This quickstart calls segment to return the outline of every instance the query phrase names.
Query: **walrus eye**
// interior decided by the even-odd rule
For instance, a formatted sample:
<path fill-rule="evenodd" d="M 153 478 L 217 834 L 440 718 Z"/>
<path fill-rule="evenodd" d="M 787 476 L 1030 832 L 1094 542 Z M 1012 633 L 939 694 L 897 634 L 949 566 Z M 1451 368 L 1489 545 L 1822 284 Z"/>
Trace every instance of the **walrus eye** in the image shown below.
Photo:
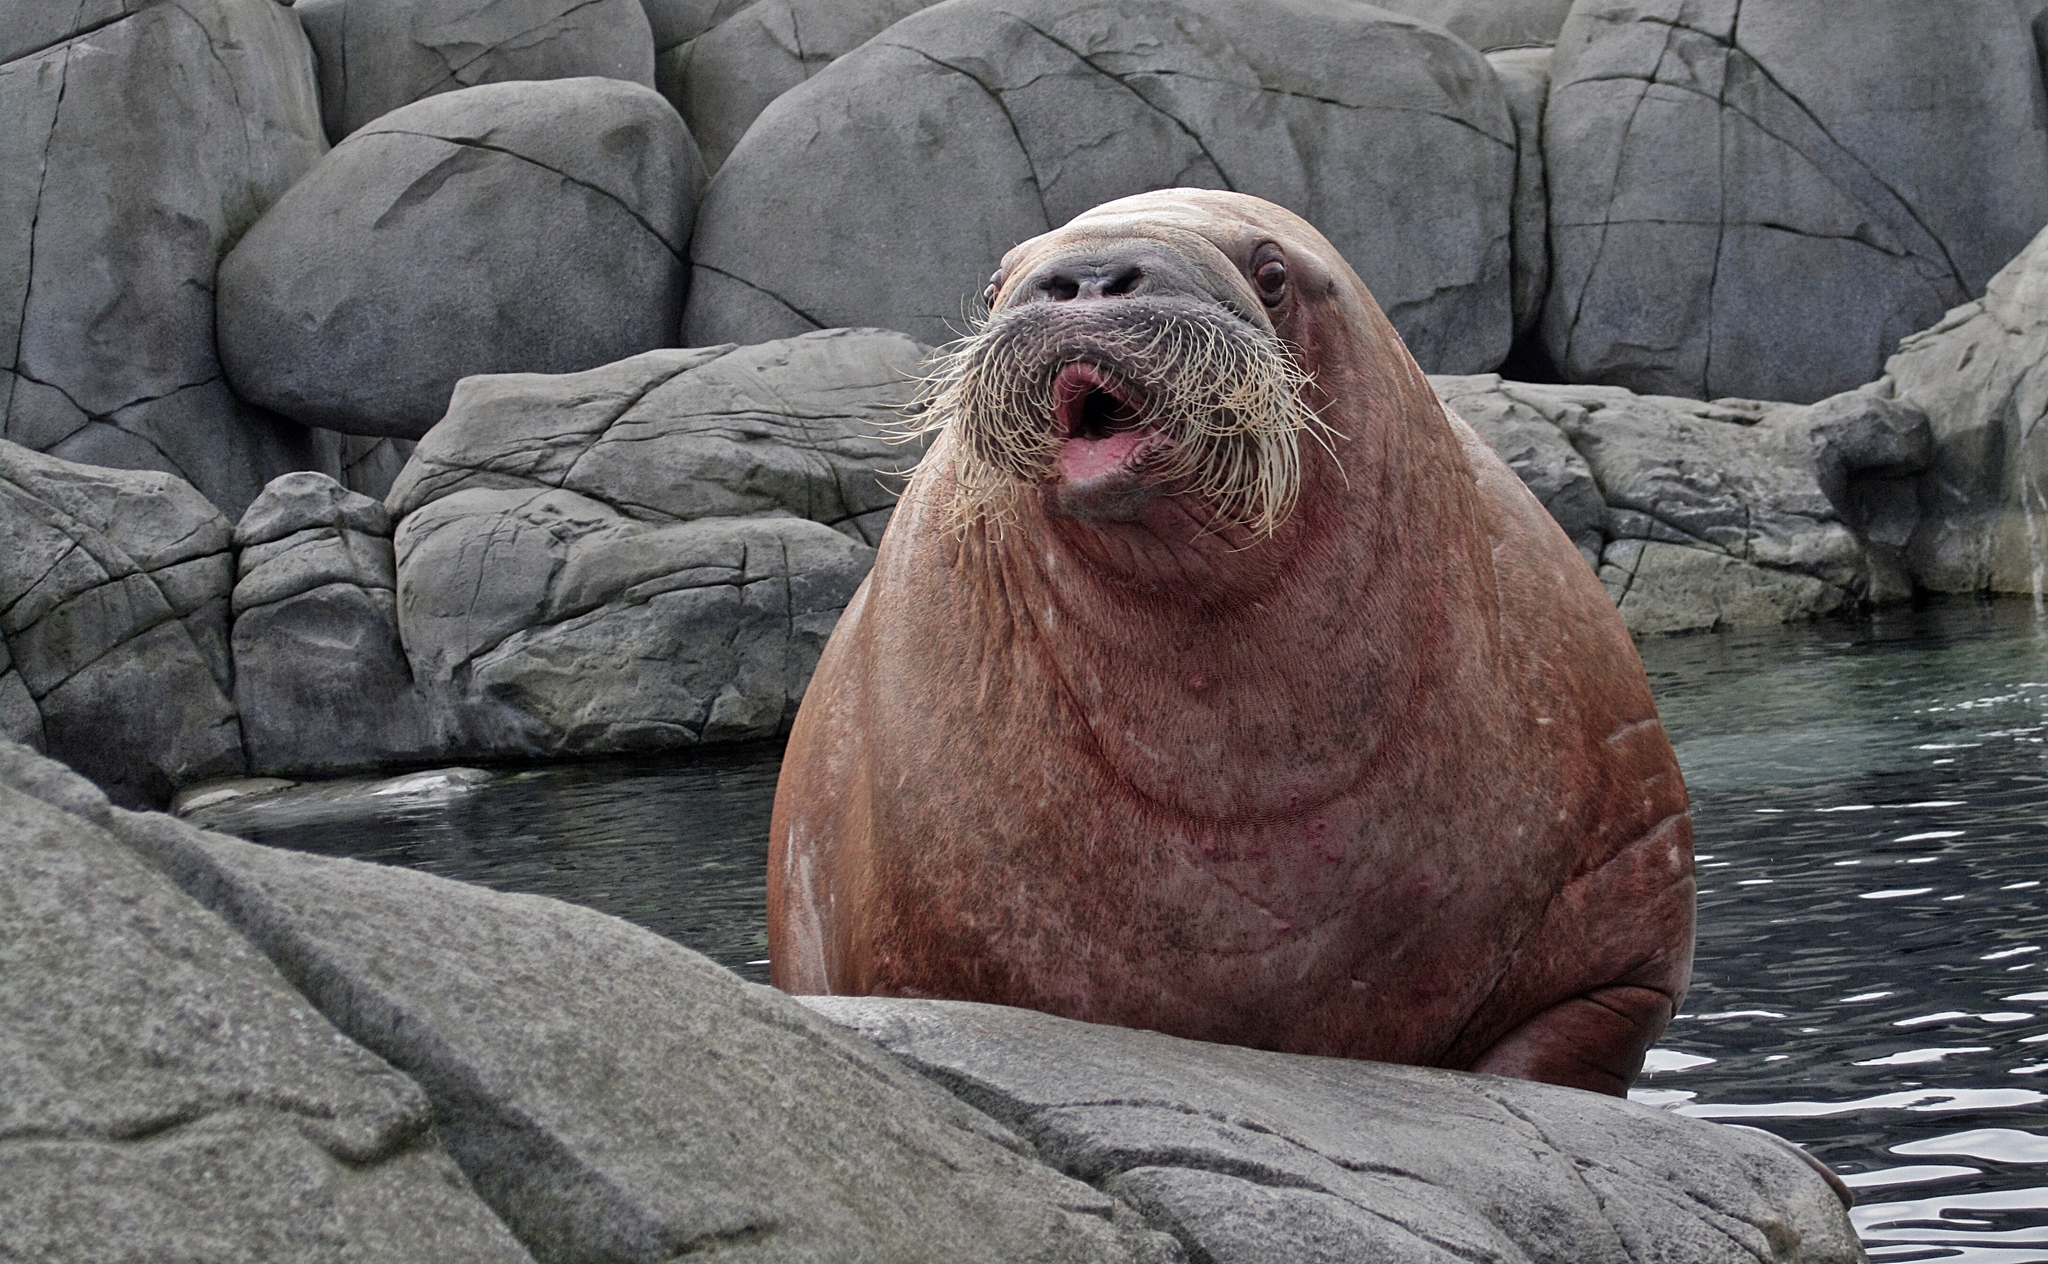
<path fill-rule="evenodd" d="M 1254 279 L 1262 300 L 1268 307 L 1277 305 L 1284 296 L 1287 280 L 1287 271 L 1284 263 L 1277 259 L 1266 262 L 1258 267 L 1254 275 Z"/>
<path fill-rule="evenodd" d="M 992 275 L 986 287 L 982 293 L 982 300 L 984 307 L 992 308 L 998 292 L 998 287 L 1002 274 L 998 271 Z"/>

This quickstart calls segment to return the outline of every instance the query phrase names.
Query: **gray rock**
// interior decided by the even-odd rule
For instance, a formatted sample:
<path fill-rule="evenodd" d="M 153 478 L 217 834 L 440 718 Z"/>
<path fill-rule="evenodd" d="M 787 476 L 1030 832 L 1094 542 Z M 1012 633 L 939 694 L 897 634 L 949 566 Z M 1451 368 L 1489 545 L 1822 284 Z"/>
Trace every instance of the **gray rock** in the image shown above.
<path fill-rule="evenodd" d="M 317 54 L 322 117 L 328 138 L 336 142 L 381 115 L 435 94 L 489 83 L 598 76 L 654 87 L 654 39 L 641 0 L 299 0 L 294 7 Z"/>
<path fill-rule="evenodd" d="M 333 1021 L 415 1079 L 433 1099 L 438 1133 L 475 1187 L 539 1258 L 554 1261 L 666 1261 L 698 1251 L 757 1261 L 1098 1261 L 1166 1258 L 1155 1236 L 1119 1227 L 1113 1200 L 1030 1160 L 1015 1136 L 773 990 L 745 983 L 693 952 L 609 916 L 542 898 L 500 894 L 415 873 L 278 851 L 204 833 L 166 817 L 117 814 L 114 828 L 252 939 Z"/>
<path fill-rule="evenodd" d="M 1512 219 L 1513 274 L 1512 289 L 1513 334 L 1519 341 L 1535 331 L 1549 286 L 1548 187 L 1542 147 L 1542 120 L 1550 88 L 1550 48 L 1514 48 L 1486 54 L 1499 79 L 1517 131 L 1517 157 Z"/>
<path fill-rule="evenodd" d="M 1793 621 L 1846 609 L 1861 601 L 1895 601 L 1911 595 L 1899 557 L 1916 520 L 1910 487 L 1928 460 L 1927 420 L 1914 408 L 1862 390 L 1806 407 L 1736 399 L 1705 403 L 1673 397 L 1639 396 L 1618 387 L 1535 385 L 1479 376 L 1432 378 L 1441 397 L 1515 470 L 1597 570 L 1633 631 L 1642 634 Z"/>
<path fill-rule="evenodd" d="M 1227 0 L 957 0 L 910 16 L 773 101 L 720 168 L 700 209 L 684 343 L 757 342 L 831 325 L 877 325 L 940 343 L 963 327 L 992 267 L 1009 247 L 1114 197 L 1175 185 L 1236 188 L 1281 203 L 1313 220 L 1363 276 L 1423 366 L 1438 372 L 1480 372 L 1501 363 L 1511 340 L 1510 225 L 1516 154 L 1514 126 L 1496 76 L 1480 55 L 1437 29 L 1375 9 L 1290 0 L 1250 7 Z"/>
<path fill-rule="evenodd" d="M 2044 582 L 2044 533 L 2048 530 L 2048 455 L 2041 438 L 2041 421 L 2048 416 L 2048 230 L 2043 231 L 1991 281 L 1983 299 L 1957 308 L 1929 328 L 1904 340 L 1884 368 L 1900 399 L 1924 409 L 1932 425 L 1933 453 L 1921 489 L 1921 516 L 1908 548 L 1908 564 L 1917 583 L 1936 592 L 2041 592 Z"/>
<path fill-rule="evenodd" d="M 1602 1261 L 1862 1261 L 1864 1257 L 1837 1193 L 1793 1148 L 1754 1133 L 1674 1116 L 1644 1106 L 1556 1086 L 1437 1070 L 1265 1052 L 1077 1022 L 1016 1009 L 962 1002 L 823 997 L 803 1000 L 810 1008 L 865 1035 L 1030 1140 L 1046 1162 L 1134 1204 L 1154 1226 L 1172 1231 L 1195 1259 L 1221 1261 Z"/>
<path fill-rule="evenodd" d="M 0 1104 L 0 1257 L 61 1263 L 201 1259 L 213 1261 L 527 1261 L 530 1257 L 475 1195 L 435 1139 L 432 1105 L 417 1086 L 337 1031 L 246 941 L 116 840 L 107 802 L 82 779 L 18 746 L 0 746 L 0 1077 L 9 1087 Z"/>
<path fill-rule="evenodd" d="M 14 0 L 0 16 L 0 64 L 52 46 L 74 36 L 114 22 L 142 8 L 149 0 Z"/>
<path fill-rule="evenodd" d="M 342 468 L 336 478 L 347 488 L 375 499 L 382 499 L 410 456 L 414 446 L 411 441 L 396 438 L 346 435 L 339 436 Z"/>
<path fill-rule="evenodd" d="M 1441 25 L 1467 43 L 1483 51 L 1555 45 L 1573 0 L 1385 0 L 1379 7 Z"/>
<path fill-rule="evenodd" d="M 391 516 L 385 506 L 316 473 L 298 473 L 275 479 L 251 506 L 236 529 L 238 580 L 232 593 L 236 700 L 252 770 L 267 773 L 346 769 L 411 758 L 433 748 L 429 724 L 399 638 Z"/>
<path fill-rule="evenodd" d="M 493 84 L 439 95 L 392 112 L 351 134 L 254 226 L 220 265 L 221 358 L 239 395 L 297 420 L 354 434 L 416 438 L 441 417 L 456 379 L 475 373 L 578 370 L 675 341 L 698 165 L 695 149 L 674 111 L 651 90 L 610 78 Z"/>
<path fill-rule="evenodd" d="M 238 513 L 271 475 L 295 468 L 332 468 L 333 441 L 237 402 L 223 381 L 215 346 L 214 277 L 221 253 L 323 153 L 309 48 L 293 15 L 269 0 L 166 0 L 123 17 L 115 0 L 55 5 L 39 1 L 7 8 L 0 38 L 38 48 L 0 66 L 0 265 L 0 431 L 13 442 L 80 462 L 175 473 L 231 513 Z M 75 27 L 82 33 L 45 46 L 37 41 Z"/>
<path fill-rule="evenodd" d="M 1568 380 L 1617 384 L 1646 393 L 1813 401 L 1871 380 L 1896 341 L 1972 295 L 2048 220 L 2048 120 L 2032 41 L 2010 0 L 1975 0 L 1935 6 L 1900 0 L 1860 6 L 1849 38 L 1834 10 L 1788 0 L 1698 6 L 1677 0 L 1579 0 L 1557 43 L 1544 146 L 1550 184 L 1552 284 L 1541 327 L 1551 359 Z"/>
<path fill-rule="evenodd" d="M 707 31 L 731 14 L 746 6 L 751 0 L 642 0 L 657 52 L 657 76 L 660 72 L 659 55 L 686 43 Z M 666 88 L 661 88 L 665 95 L 671 95 Z"/>
<path fill-rule="evenodd" d="M 166 474 L 83 467 L 0 441 L 0 628 L 10 656 L 0 680 L 0 732 L 47 749 L 89 775 L 125 804 L 161 804 L 179 784 L 242 771 L 243 747 L 229 688 L 228 595 L 234 579 L 228 522 L 194 488 Z"/>
<path fill-rule="evenodd" d="M 680 86 L 670 97 L 699 145 L 708 171 L 715 172 L 754 120 L 771 101 L 901 19 L 930 6 L 935 0 L 758 0 L 739 9 L 674 54 L 662 70 Z"/>

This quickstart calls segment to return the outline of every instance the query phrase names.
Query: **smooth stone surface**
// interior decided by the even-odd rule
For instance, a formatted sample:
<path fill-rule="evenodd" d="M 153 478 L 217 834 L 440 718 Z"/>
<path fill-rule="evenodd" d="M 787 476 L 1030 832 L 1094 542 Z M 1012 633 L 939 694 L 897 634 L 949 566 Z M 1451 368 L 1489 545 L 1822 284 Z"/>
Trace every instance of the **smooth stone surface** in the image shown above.
<path fill-rule="evenodd" d="M 747 984 L 692 951 L 614 918 L 540 897 L 505 895 L 408 871 L 279 851 L 201 832 L 164 816 L 119 814 L 114 828 L 266 951 L 326 1015 L 416 1080 L 433 1099 L 438 1133 L 471 1182 L 541 1260 L 665 1262 L 695 1252 L 755 1261 L 1112 1261 L 1169 1258 L 1170 1243 L 1113 1222 L 1115 1202 L 1030 1160 L 1015 1137 L 888 1058 L 768 988 Z"/>
<path fill-rule="evenodd" d="M 76 25 L 83 33 L 0 64 L 0 251 L 0 434 L 14 442 L 79 462 L 175 473 L 230 513 L 239 513 L 269 477 L 290 468 L 336 468 L 334 441 L 245 406 L 229 392 L 215 351 L 214 277 L 222 252 L 324 153 L 309 48 L 293 15 L 270 0 L 168 0 L 123 17 L 113 0 L 55 6 L 41 0 L 0 17 L 0 40 L 29 44 Z"/>
<path fill-rule="evenodd" d="M 1975 294 L 2048 220 L 2048 119 L 2033 41 L 2011 0 L 1967 0 L 1941 5 L 1885 0 L 1860 6 L 1849 29 L 1835 10 L 1789 0 L 1698 4 L 1675 0 L 1580 0 L 1557 41 L 1544 145 L 1550 183 L 1552 285 L 1541 328 L 1548 353 L 1567 379 L 1698 398 L 1734 396 L 1808 402 L 1872 381 L 1897 341 Z"/>
<path fill-rule="evenodd" d="M 641 0 L 298 0 L 294 7 L 317 54 L 322 117 L 327 137 L 334 142 L 386 113 L 435 94 L 488 83 L 598 76 L 654 87 L 655 41 Z"/>
<path fill-rule="evenodd" d="M 424 700 L 413 683 L 398 629 L 391 515 L 382 503 L 348 490 L 324 475 L 309 472 L 282 476 L 263 490 L 236 528 L 238 578 L 232 595 L 235 698 L 252 770 L 263 773 L 327 771 L 417 757 L 434 746 Z"/>
<path fill-rule="evenodd" d="M 802 1004 L 864 1035 L 1030 1140 L 1045 1161 L 1137 1205 L 1152 1225 L 1172 1231 L 1194 1259 L 1220 1261 L 1612 1261 L 1861 1261 L 1865 1258 L 1836 1193 L 1791 1147 L 1748 1132 L 1678 1117 L 1632 1103 L 1550 1085 L 1422 1068 L 1275 1053 L 1199 1042 L 975 1003 L 875 998 L 811 997 Z"/>
<path fill-rule="evenodd" d="M 432 1105 L 416 1085 L 336 1030 L 244 939 L 117 840 L 107 801 L 83 779 L 17 745 L 0 746 L 0 1079 L 9 1085 L 0 1107 L 0 1257 L 53 1262 L 163 1261 L 527 1261 L 530 1257 L 474 1194 L 435 1138 Z"/>
<path fill-rule="evenodd" d="M 670 97 L 699 145 L 707 169 L 715 172 L 762 110 L 777 97 L 901 19 L 930 6 L 933 0 L 758 0 L 739 9 L 694 40 L 664 68 L 681 89 Z"/>
<path fill-rule="evenodd" d="M 80 466 L 0 441 L 0 628 L 9 646 L 9 661 L 0 677 L 0 714 L 7 736 L 47 750 L 90 776 L 124 804 L 160 805 L 180 784 L 242 771 L 243 748 L 235 710 L 229 699 L 228 595 L 234 581 L 230 526 L 193 487 L 167 474 Z"/>
<path fill-rule="evenodd" d="M 1229 187 L 1274 201 L 1312 220 L 1358 270 L 1424 367 L 1437 372 L 1489 371 L 1506 356 L 1512 331 L 1510 238 L 1516 155 L 1514 125 L 1497 78 L 1480 55 L 1436 28 L 1368 7 L 1290 0 L 1249 7 L 1226 0 L 959 0 L 911 15 L 774 100 L 720 168 L 701 206 L 682 341 L 689 345 L 762 341 L 825 326 L 878 325 L 936 345 L 964 330 L 990 272 L 1008 247 L 1115 197 L 1168 186 Z"/>
<path fill-rule="evenodd" d="M 1898 600 L 1910 596 L 1896 557 L 1914 522 L 1910 493 L 1901 503 L 1896 490 L 1927 465 L 1926 419 L 1910 406 L 1860 391 L 1808 407 L 1744 400 L 1704 403 L 1673 397 L 1639 396 L 1619 387 L 1534 385 L 1478 375 L 1432 378 L 1440 396 L 1517 472 L 1598 571 L 1634 633 L 1645 634 L 1795 621 L 1848 608 L 1861 599 Z"/>
<path fill-rule="evenodd" d="M 1470 45 L 1484 52 L 1555 44 L 1573 0 L 1386 0 L 1379 7 L 1441 25 Z"/>
<path fill-rule="evenodd" d="M 14 0 L 0 16 L 0 62 L 6 62 L 52 46 L 76 35 L 111 23 L 143 8 L 149 0 Z"/>
<path fill-rule="evenodd" d="M 2048 531 L 2048 446 L 2043 443 L 2040 424 L 2048 414 L 2048 230 L 2043 231 L 1991 281 L 1982 300 L 1958 307 L 1929 328 L 1906 339 L 1884 367 L 1899 396 L 1925 410 L 1933 426 L 1933 455 L 1922 493 L 1924 513 L 1907 551 L 1913 579 L 1936 592 L 2041 592 L 2043 583 L 2044 531 Z"/>
<path fill-rule="evenodd" d="M 1548 186 L 1542 146 L 1543 117 L 1550 89 L 1551 49 L 1544 47 L 1510 49 L 1486 54 L 1499 79 L 1516 128 L 1517 156 L 1512 219 L 1513 274 L 1512 305 L 1514 335 L 1519 341 L 1535 331 L 1549 287 Z"/>
<path fill-rule="evenodd" d="M 297 420 L 355 434 L 415 439 L 441 418 L 457 379 L 477 373 L 575 371 L 674 342 L 699 167 L 694 147 L 674 111 L 651 90 L 609 78 L 495 84 L 442 94 L 392 112 L 351 134 L 250 230 L 220 266 L 220 325 L 222 359 L 239 395 Z"/>

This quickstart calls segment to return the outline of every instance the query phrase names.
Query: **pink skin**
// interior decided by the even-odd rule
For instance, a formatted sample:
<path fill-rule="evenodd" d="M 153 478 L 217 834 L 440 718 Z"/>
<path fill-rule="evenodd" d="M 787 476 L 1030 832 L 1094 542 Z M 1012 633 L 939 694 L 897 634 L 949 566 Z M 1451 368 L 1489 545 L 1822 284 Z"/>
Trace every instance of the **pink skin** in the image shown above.
<path fill-rule="evenodd" d="M 1214 524 L 1213 507 L 1149 477 L 1150 432 L 1086 396 L 1102 390 L 1141 412 L 1098 365 L 1067 365 L 1049 424 L 1060 441 L 1050 474 L 1004 526 L 954 529 L 947 435 L 898 508 L 871 575 L 833 633 L 791 735 L 771 829 L 770 938 L 773 980 L 787 991 L 974 998 L 1235 1044 L 1504 1073 L 1621 1093 L 1675 1007 L 1690 969 L 1693 881 L 1684 790 L 1627 633 L 1588 567 L 1518 480 L 1442 406 L 1354 274 L 1312 228 L 1276 207 L 1237 195 L 1176 190 L 1110 204 L 1010 253 L 996 306 L 1026 301 L 1047 263 L 1083 252 L 1158 261 L 1253 323 L 1267 319 L 1313 377 L 1310 401 L 1343 440 L 1305 448 L 1300 503 L 1270 540 Z M 1251 288 L 1261 257 L 1283 250 L 1289 287 L 1277 303 Z"/>

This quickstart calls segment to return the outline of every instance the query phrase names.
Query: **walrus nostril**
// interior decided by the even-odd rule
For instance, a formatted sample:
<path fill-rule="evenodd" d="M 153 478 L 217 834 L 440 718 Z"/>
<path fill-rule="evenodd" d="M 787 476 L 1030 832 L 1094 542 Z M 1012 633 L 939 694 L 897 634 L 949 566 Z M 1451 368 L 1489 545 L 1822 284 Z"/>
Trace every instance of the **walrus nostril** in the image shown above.
<path fill-rule="evenodd" d="M 1128 265 L 1109 278 L 1100 288 L 1100 293 L 1105 296 L 1120 296 L 1129 294 L 1135 291 L 1144 277 L 1144 271 L 1135 265 Z"/>
<path fill-rule="evenodd" d="M 1068 301 L 1074 299 L 1080 294 L 1081 283 L 1071 276 L 1055 275 L 1040 281 L 1040 288 L 1056 301 Z"/>

